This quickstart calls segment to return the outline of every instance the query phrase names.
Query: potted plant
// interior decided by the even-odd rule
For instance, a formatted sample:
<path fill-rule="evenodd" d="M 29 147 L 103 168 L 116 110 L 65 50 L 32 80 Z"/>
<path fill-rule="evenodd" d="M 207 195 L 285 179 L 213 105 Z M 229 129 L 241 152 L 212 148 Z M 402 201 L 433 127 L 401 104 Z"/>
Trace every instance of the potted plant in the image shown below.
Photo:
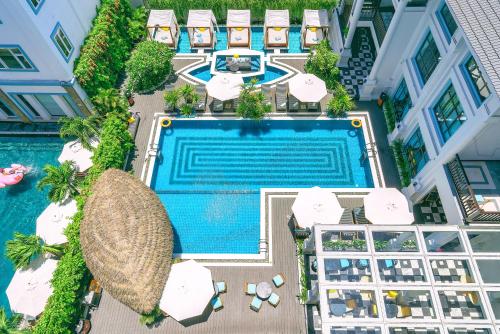
<path fill-rule="evenodd" d="M 164 99 L 166 103 L 165 109 L 168 110 L 173 109 L 171 110 L 176 111 L 178 107 L 179 102 L 181 98 L 181 94 L 179 90 L 177 89 L 173 89 L 173 90 L 165 92 L 164 97 Z"/>
<path fill-rule="evenodd" d="M 355 106 L 355 105 L 352 99 L 348 94 L 345 88 L 340 84 L 338 84 L 333 93 L 333 97 L 329 101 L 327 104 L 327 112 L 330 117 L 341 117 L 345 116 L 346 112 L 351 111 Z"/>

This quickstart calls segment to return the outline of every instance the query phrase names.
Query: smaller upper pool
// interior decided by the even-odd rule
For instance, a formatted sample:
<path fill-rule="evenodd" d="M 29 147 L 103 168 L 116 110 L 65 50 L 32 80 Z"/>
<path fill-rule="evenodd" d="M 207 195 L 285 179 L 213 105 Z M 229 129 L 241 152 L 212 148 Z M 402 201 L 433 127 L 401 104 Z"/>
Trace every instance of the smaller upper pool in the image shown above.
<path fill-rule="evenodd" d="M 270 82 L 275 80 L 289 73 L 288 72 L 271 65 L 266 64 L 264 74 L 259 75 L 255 76 L 248 76 L 243 78 L 245 83 L 249 82 L 253 78 L 257 78 L 258 81 L 257 84 L 261 84 Z M 200 80 L 207 82 L 212 78 L 210 67 L 209 64 L 197 68 L 187 73 Z"/>

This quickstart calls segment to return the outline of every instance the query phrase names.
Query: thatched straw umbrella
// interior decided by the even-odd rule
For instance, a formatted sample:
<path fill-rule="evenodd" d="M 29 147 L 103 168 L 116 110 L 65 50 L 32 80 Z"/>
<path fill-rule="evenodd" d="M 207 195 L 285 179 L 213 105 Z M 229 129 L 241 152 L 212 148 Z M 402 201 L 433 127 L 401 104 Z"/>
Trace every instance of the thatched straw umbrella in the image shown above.
<path fill-rule="evenodd" d="M 139 313 L 149 313 L 158 304 L 170 270 L 173 246 L 172 228 L 166 211 L 156 194 L 137 178 L 120 170 L 110 169 L 103 173 L 96 182 L 84 208 L 84 217 L 80 229 L 81 246 L 87 266 L 93 275 L 112 296 Z"/>

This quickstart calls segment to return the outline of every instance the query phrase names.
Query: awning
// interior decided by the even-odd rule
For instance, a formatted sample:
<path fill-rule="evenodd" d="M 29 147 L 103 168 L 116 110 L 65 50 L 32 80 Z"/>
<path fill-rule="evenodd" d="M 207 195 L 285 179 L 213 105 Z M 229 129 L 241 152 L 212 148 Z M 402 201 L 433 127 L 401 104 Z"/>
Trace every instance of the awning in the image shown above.
<path fill-rule="evenodd" d="M 305 189 L 300 191 L 292 207 L 292 210 L 299 226 L 303 228 L 310 228 L 316 224 L 338 224 L 343 214 L 344 210 L 340 205 L 336 196 L 329 190 L 318 187 Z"/>
<path fill-rule="evenodd" d="M 329 21 L 328 14 L 327 10 L 323 9 L 319 10 L 304 10 L 304 25 L 307 27 L 328 27 L 329 25 Z"/>
<path fill-rule="evenodd" d="M 171 27 L 175 22 L 175 15 L 173 10 L 151 10 L 149 16 L 147 24 L 148 29 L 149 28 L 153 28 L 158 25 L 158 26 L 163 27 Z"/>
<path fill-rule="evenodd" d="M 159 304 L 160 309 L 176 320 L 180 321 L 198 316 L 202 314 L 212 298 L 215 294 L 212 277 L 210 270 L 193 260 L 189 260 L 172 265 L 172 267 L 161 298 Z"/>
<path fill-rule="evenodd" d="M 241 87 L 244 83 L 242 78 L 240 75 L 230 74 L 218 74 L 210 79 L 206 85 L 207 94 L 216 99 L 221 101 L 225 101 L 235 99 L 239 97 L 242 87 Z"/>
<path fill-rule="evenodd" d="M 211 10 L 189 10 L 187 24 L 186 26 L 189 28 L 206 27 L 211 27 L 216 24 L 216 19 Z"/>
<path fill-rule="evenodd" d="M 71 221 L 72 216 L 77 212 L 77 205 L 75 199 L 62 204 L 52 203 L 45 209 L 37 219 L 36 224 L 36 235 L 41 237 L 45 242 L 45 243 L 50 245 L 55 244 L 62 244 L 67 242 L 67 238 L 64 234 L 64 230 Z"/>
<path fill-rule="evenodd" d="M 251 27 L 251 14 L 250 10 L 228 10 L 227 15 L 227 21 L 226 26 L 230 28 L 243 27 Z"/>
<path fill-rule="evenodd" d="M 289 14 L 289 10 L 266 10 L 265 17 L 265 24 L 263 24 L 267 27 L 283 27 L 285 28 L 290 26 Z"/>
<path fill-rule="evenodd" d="M 83 147 L 80 141 L 76 140 L 68 142 L 64 146 L 62 152 L 58 159 L 61 164 L 67 161 L 74 161 L 75 165 L 78 172 L 84 172 L 90 168 L 93 164 L 91 159 L 93 155 L 93 152 Z M 91 145 L 97 148 L 97 140 Z"/>
<path fill-rule="evenodd" d="M 325 82 L 316 76 L 312 74 L 306 74 L 300 73 L 290 79 L 288 83 L 289 85 L 289 92 L 294 96 L 301 102 L 319 102 L 327 95 L 327 91 Z"/>
<path fill-rule="evenodd" d="M 365 214 L 366 218 L 373 224 L 388 225 L 408 225 L 414 222 L 414 216 L 409 210 L 408 202 L 405 196 L 396 188 L 376 188 L 364 198 Z"/>

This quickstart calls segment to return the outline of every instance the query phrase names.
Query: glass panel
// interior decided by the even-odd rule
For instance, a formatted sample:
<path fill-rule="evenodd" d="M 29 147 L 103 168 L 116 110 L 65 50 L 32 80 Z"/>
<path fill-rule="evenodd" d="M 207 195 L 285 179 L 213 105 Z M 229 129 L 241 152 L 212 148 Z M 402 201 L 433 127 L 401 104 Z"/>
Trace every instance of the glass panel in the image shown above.
<path fill-rule="evenodd" d="M 384 290 L 383 295 L 387 318 L 412 319 L 436 319 L 436 313 L 433 306 L 431 294 L 428 290 Z"/>
<path fill-rule="evenodd" d="M 434 328 L 430 327 L 390 327 L 389 330 L 389 334 L 440 334 L 440 332 L 439 328 L 435 327 Z"/>
<path fill-rule="evenodd" d="M 387 282 L 426 282 L 427 280 L 425 273 L 423 262 L 421 259 L 377 259 L 380 280 Z"/>
<path fill-rule="evenodd" d="M 480 274 L 484 283 L 493 284 L 500 283 L 500 260 L 481 260 L 477 259 L 476 262 L 478 266 Z"/>
<path fill-rule="evenodd" d="M 426 83 L 431 75 L 438 64 L 440 59 L 440 54 L 431 33 L 429 32 L 417 53 L 415 57 L 415 61 L 422 80 L 424 85 Z"/>
<path fill-rule="evenodd" d="M 445 143 L 458 129 L 467 119 L 464 112 L 453 85 L 451 84 L 436 104 L 433 110 L 440 132 Z"/>
<path fill-rule="evenodd" d="M 372 275 L 370 263 L 369 259 L 324 259 L 325 277 L 326 280 L 336 282 L 372 282 Z"/>
<path fill-rule="evenodd" d="M 419 128 L 413 134 L 408 141 L 404 146 L 404 152 L 409 163 L 411 171 L 412 177 L 418 174 L 418 173 L 425 165 L 429 159 L 423 139 Z"/>
<path fill-rule="evenodd" d="M 452 38 L 451 37 L 455 32 L 457 28 L 457 25 L 447 5 L 445 4 L 444 4 L 440 11 L 441 17 L 443 21 L 444 27 L 447 31 L 448 37 Z"/>
<path fill-rule="evenodd" d="M 423 232 L 426 248 L 428 252 L 463 252 L 465 251 L 461 243 L 460 238 L 458 232 L 443 231 Z"/>
<path fill-rule="evenodd" d="M 378 318 L 379 316 L 374 291 L 370 290 L 338 289 L 340 290 L 332 289 L 326 289 L 330 317 L 335 318 Z"/>
<path fill-rule="evenodd" d="M 46 110 L 51 116 L 56 117 L 66 116 L 66 114 L 63 110 L 56 102 L 52 96 L 47 94 L 34 94 L 34 96 L 38 101 Z"/>
<path fill-rule="evenodd" d="M 22 69 L 23 67 L 13 55 L 10 51 L 10 49 L 0 48 L 0 60 L 4 63 L 7 68 L 14 69 Z"/>
<path fill-rule="evenodd" d="M 491 330 L 487 328 L 478 328 L 476 324 L 473 329 L 469 328 L 462 328 L 458 327 L 452 328 L 448 328 L 448 333 L 451 334 L 491 334 Z"/>
<path fill-rule="evenodd" d="M 339 327 L 335 326 L 330 328 L 330 334 L 381 334 L 381 328 L 379 327 L 369 327 L 347 326 L 341 326 Z"/>
<path fill-rule="evenodd" d="M 475 232 L 466 232 L 472 249 L 474 253 L 496 253 L 500 252 L 500 232 L 490 231 L 479 231 Z"/>
<path fill-rule="evenodd" d="M 474 291 L 439 291 L 438 294 L 445 319 L 470 320 L 486 319 L 482 309 L 480 296 L 478 292 Z"/>
<path fill-rule="evenodd" d="M 35 117 L 39 117 L 40 118 L 41 116 L 37 110 L 31 105 L 23 95 L 18 94 L 17 96 L 22 102 L 31 112 Z"/>
<path fill-rule="evenodd" d="M 29 0 L 35 8 L 39 6 L 40 2 L 40 0 Z"/>
<path fill-rule="evenodd" d="M 405 80 L 403 79 L 397 89 L 393 97 L 393 103 L 396 115 L 398 121 L 401 121 L 407 113 L 410 108 L 412 107 L 412 103 Z"/>
<path fill-rule="evenodd" d="M 0 101 L 0 110 L 4 112 L 9 118 L 17 118 L 17 115 L 11 111 L 9 107 L 1 100 Z"/>
<path fill-rule="evenodd" d="M 381 232 L 373 232 L 374 245 L 376 252 L 414 252 L 418 251 L 418 246 L 417 244 L 415 232 L 411 231 L 405 232 L 379 231 Z"/>
<path fill-rule="evenodd" d="M 495 319 L 500 320 L 500 291 L 488 291 L 487 294 L 492 309 L 495 317 Z"/>
<path fill-rule="evenodd" d="M 471 270 L 467 260 L 447 259 L 438 259 L 430 261 L 432 271 L 434 278 L 437 283 L 462 283 L 460 284 L 475 283 L 474 277 Z"/>
<path fill-rule="evenodd" d="M 484 78 L 474 58 L 470 56 L 470 59 L 466 62 L 465 67 L 471 81 L 472 81 L 474 92 L 475 97 L 479 103 L 483 102 L 486 98 L 490 96 L 490 91 Z"/>
<path fill-rule="evenodd" d="M 330 251 L 363 252 L 367 250 L 365 235 L 364 231 L 327 231 L 322 233 L 322 243 L 324 251 Z"/>

